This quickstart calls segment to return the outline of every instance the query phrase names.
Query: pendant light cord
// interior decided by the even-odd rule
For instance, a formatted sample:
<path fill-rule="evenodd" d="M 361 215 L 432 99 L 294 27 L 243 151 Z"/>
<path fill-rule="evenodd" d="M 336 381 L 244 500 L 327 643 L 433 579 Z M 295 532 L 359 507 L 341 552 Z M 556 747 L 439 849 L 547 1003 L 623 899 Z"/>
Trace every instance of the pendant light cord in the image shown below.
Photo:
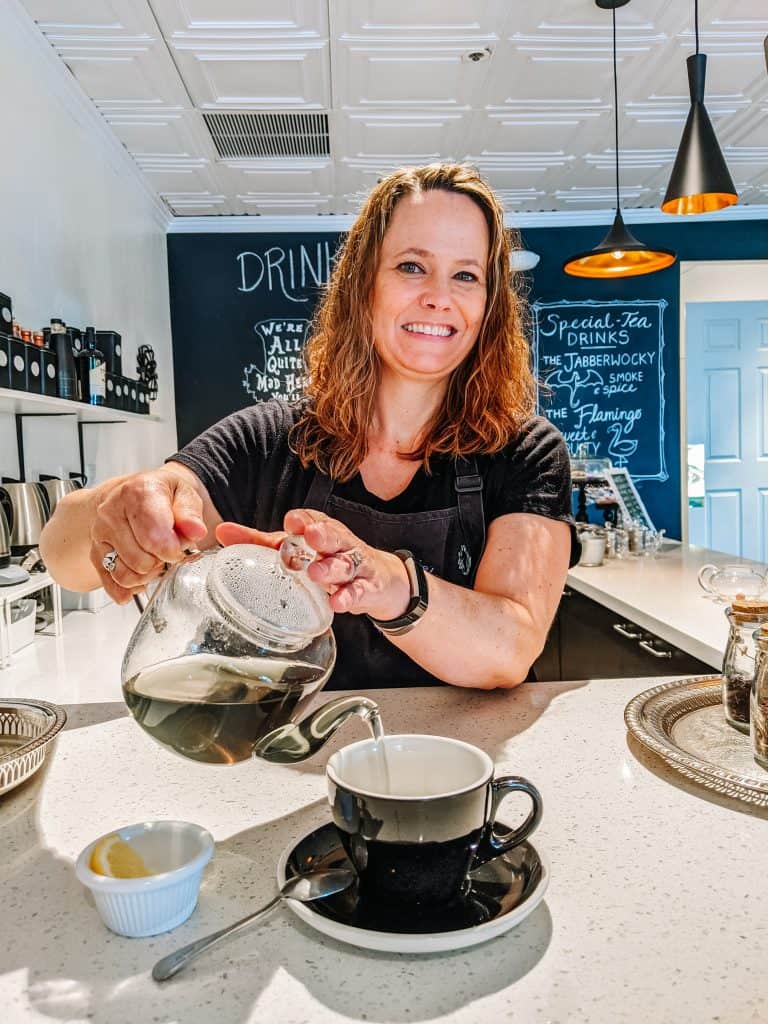
<path fill-rule="evenodd" d="M 619 144 L 618 121 L 618 94 L 617 71 L 616 17 L 616 11 L 613 7 L 612 12 L 613 36 L 613 69 L 614 91 L 615 153 L 616 200 L 617 212 L 620 212 L 619 179 Z"/>
<path fill-rule="evenodd" d="M 694 0 L 695 32 L 695 39 L 696 55 L 700 54 L 699 53 L 699 31 L 698 8 L 698 0 Z"/>

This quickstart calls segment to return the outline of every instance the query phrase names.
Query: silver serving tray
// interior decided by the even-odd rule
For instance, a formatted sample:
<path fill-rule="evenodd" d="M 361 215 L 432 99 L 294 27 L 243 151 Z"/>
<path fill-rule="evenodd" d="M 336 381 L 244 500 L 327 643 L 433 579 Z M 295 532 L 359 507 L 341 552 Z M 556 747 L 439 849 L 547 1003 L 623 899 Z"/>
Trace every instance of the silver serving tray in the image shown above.
<path fill-rule="evenodd" d="M 644 691 L 629 702 L 624 713 L 626 726 L 633 736 L 686 778 L 716 792 L 757 806 L 768 807 L 768 773 L 753 760 L 750 737 L 727 725 L 722 705 L 720 676 L 704 676 L 664 684 Z"/>
<path fill-rule="evenodd" d="M 45 701 L 21 699 L 2 699 L 0 703 L 0 794 L 6 793 L 30 777 L 42 764 L 52 740 L 65 724 L 67 715 L 63 708 Z"/>

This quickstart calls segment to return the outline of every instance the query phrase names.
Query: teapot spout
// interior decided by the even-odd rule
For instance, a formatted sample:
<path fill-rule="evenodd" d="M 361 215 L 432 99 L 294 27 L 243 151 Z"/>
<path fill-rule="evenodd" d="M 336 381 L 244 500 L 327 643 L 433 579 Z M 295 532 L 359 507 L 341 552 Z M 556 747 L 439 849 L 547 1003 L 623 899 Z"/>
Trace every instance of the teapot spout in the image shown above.
<path fill-rule="evenodd" d="M 269 732 L 256 743 L 252 752 L 254 756 L 272 763 L 289 764 L 301 762 L 316 753 L 326 742 L 351 716 L 356 715 L 366 721 L 377 719 L 379 708 L 375 702 L 362 696 L 345 696 L 328 702 L 299 723 L 290 722 Z"/>

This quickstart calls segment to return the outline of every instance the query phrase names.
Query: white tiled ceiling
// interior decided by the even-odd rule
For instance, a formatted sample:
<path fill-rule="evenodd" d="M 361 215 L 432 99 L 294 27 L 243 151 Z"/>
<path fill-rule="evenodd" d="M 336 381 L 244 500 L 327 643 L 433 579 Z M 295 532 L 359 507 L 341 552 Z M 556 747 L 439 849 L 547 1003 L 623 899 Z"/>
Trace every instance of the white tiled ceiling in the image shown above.
<path fill-rule="evenodd" d="M 21 0 L 27 10 L 174 215 L 354 213 L 363 196 L 383 173 L 402 164 L 447 159 L 474 162 L 500 194 L 510 212 L 606 210 L 614 203 L 613 109 L 610 12 L 598 9 L 593 0 Z M 694 50 L 693 0 L 634 0 L 617 11 L 622 200 L 625 207 L 659 207 L 689 106 L 685 59 Z M 743 205 L 768 203 L 768 86 L 763 41 L 768 31 L 768 0 L 701 0 L 700 11 L 701 50 L 708 55 L 707 106 Z M 202 113 L 245 111 L 317 111 L 329 114 L 330 158 L 220 159 Z"/>

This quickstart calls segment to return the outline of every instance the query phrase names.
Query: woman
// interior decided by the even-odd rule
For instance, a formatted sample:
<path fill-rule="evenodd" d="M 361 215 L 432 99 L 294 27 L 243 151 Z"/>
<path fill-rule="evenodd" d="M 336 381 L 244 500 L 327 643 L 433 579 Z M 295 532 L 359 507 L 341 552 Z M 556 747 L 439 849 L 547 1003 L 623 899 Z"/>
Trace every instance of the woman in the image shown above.
<path fill-rule="evenodd" d="M 398 170 L 375 187 L 343 246 L 306 347 L 309 381 L 305 399 L 293 404 L 272 401 L 249 407 L 217 423 L 158 469 L 115 479 L 65 498 L 44 533 L 40 549 L 52 575 L 72 590 L 102 586 L 122 604 L 192 546 L 252 542 L 276 545 L 285 531 L 302 534 L 320 556 L 307 571 L 328 593 L 339 647 L 330 689 L 445 683 L 478 688 L 512 687 L 524 680 L 542 648 L 575 553 L 568 454 L 559 431 L 534 413 L 535 392 L 519 297 L 509 288 L 509 244 L 498 199 L 473 170 L 457 164 Z"/>

